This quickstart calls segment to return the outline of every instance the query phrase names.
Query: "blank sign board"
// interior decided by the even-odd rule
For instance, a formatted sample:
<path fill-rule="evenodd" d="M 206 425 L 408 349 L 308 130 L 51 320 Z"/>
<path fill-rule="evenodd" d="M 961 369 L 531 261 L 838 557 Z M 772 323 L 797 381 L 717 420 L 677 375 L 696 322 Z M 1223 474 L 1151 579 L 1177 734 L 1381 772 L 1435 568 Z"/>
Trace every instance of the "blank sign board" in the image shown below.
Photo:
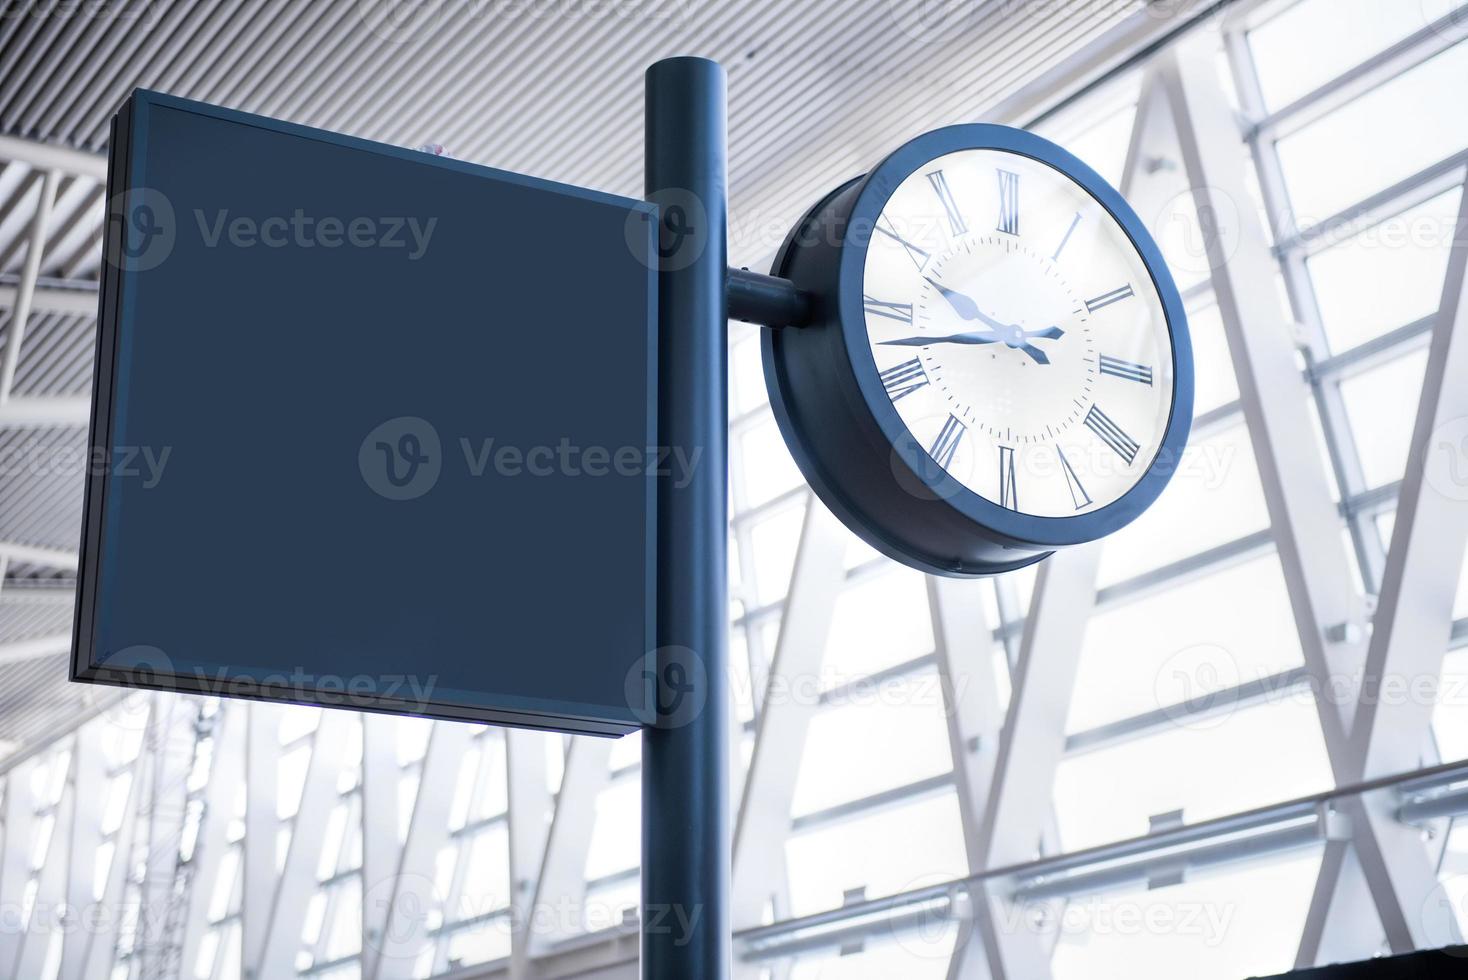
<path fill-rule="evenodd" d="M 627 733 L 647 719 L 653 626 L 655 480 L 698 464 L 655 447 L 653 209 L 641 203 L 147 92 L 136 92 L 115 118 L 111 150 L 108 221 L 72 679 L 603 734 Z"/>

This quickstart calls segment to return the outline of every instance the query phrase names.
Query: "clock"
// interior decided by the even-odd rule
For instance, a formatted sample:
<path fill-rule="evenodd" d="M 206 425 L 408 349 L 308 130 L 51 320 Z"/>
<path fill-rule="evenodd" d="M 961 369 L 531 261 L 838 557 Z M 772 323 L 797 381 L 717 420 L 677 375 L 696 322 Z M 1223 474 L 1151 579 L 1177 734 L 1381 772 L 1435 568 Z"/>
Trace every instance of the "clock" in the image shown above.
<path fill-rule="evenodd" d="M 1075 156 L 1036 135 L 996 125 L 962 125 L 930 132 L 903 145 L 869 173 L 836 188 L 806 214 L 781 246 L 772 271 L 809 295 L 814 315 L 808 325 L 763 329 L 763 363 L 775 417 L 800 469 L 822 502 L 877 551 L 925 572 L 964 577 L 1001 573 L 1039 561 L 1057 549 L 1101 538 L 1133 520 L 1157 498 L 1178 464 L 1191 425 L 1193 381 L 1191 351 L 1183 305 L 1156 243 L 1121 195 Z"/>

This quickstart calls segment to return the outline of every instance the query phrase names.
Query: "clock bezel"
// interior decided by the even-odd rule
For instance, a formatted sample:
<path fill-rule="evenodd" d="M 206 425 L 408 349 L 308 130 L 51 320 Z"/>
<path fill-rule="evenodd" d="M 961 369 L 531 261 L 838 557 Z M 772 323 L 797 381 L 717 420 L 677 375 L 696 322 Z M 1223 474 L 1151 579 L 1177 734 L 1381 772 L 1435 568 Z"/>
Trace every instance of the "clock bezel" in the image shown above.
<path fill-rule="evenodd" d="M 965 150 L 1002 150 L 1033 159 L 1073 181 L 1112 216 L 1139 254 L 1161 302 L 1171 341 L 1173 401 L 1158 449 L 1137 482 L 1117 499 L 1096 509 L 1070 516 L 1048 517 L 1010 510 L 980 495 L 941 469 L 914 437 L 886 393 L 872 354 L 862 295 L 870 233 L 844 241 L 838 273 L 839 319 L 859 390 L 882 431 L 916 477 L 970 519 L 1012 537 L 1046 547 L 1061 547 L 1090 541 L 1114 532 L 1134 519 L 1156 499 L 1172 475 L 1190 429 L 1193 399 L 1193 377 L 1181 365 L 1191 365 L 1191 350 L 1183 302 L 1160 251 L 1133 209 L 1092 168 L 1054 143 L 1024 131 L 988 124 L 971 124 L 936 130 L 915 138 L 892 153 L 866 177 L 857 193 L 847 227 L 854 229 L 872 228 L 898 186 L 910 175 L 942 155 Z"/>

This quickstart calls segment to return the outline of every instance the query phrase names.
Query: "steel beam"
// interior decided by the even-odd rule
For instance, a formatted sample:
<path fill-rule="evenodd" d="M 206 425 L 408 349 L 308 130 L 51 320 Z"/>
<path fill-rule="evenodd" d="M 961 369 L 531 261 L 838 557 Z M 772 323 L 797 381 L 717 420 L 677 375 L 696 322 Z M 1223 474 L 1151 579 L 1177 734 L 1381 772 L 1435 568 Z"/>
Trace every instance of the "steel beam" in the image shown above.
<path fill-rule="evenodd" d="M 187 815 L 188 779 L 194 762 L 199 702 L 191 697 L 154 693 L 147 695 L 151 703 L 148 727 L 142 750 L 150 755 L 147 816 L 138 930 L 134 953 L 141 953 L 143 975 L 174 970 L 182 943 L 177 931 L 183 920 L 182 895 L 178 889 L 185 871 L 181 865 L 181 844 Z"/>
<path fill-rule="evenodd" d="M 282 708 L 276 703 L 258 702 L 247 705 L 246 748 L 246 792 L 245 831 L 242 844 L 240 921 L 241 939 L 241 975 L 247 980 L 274 980 L 257 973 L 257 967 L 263 960 L 278 872 L 278 777 L 280 750 L 279 734 Z"/>
<path fill-rule="evenodd" d="M 934 636 L 937 667 L 943 694 L 950 752 L 969 874 L 979 873 L 986 865 L 982 847 L 983 821 L 997 757 L 1004 714 L 995 690 L 993 634 L 984 616 L 981 591 L 992 587 L 988 581 L 960 580 L 927 576 L 926 583 Z M 962 918 L 948 973 L 949 980 L 987 980 L 989 972 L 981 937 L 973 919 L 971 903 L 965 902 L 967 913 Z"/>
<path fill-rule="evenodd" d="M 1450 639 L 1456 594 L 1468 535 L 1468 480 L 1460 475 L 1468 439 L 1468 334 L 1468 195 L 1462 197 L 1438 313 L 1432 332 L 1427 364 L 1394 522 L 1394 529 L 1367 657 L 1363 694 L 1352 730 L 1352 745 L 1360 766 L 1356 778 L 1368 778 L 1419 766 L 1423 742 L 1430 729 L 1435 697 L 1392 697 L 1390 686 L 1395 682 L 1437 683 Z"/>
<path fill-rule="evenodd" d="M 363 729 L 361 804 L 359 829 L 362 839 L 361 877 L 363 893 L 382 882 L 388 882 L 396 872 L 400 845 L 397 822 L 400 771 L 397 761 L 396 734 L 397 718 L 365 712 L 361 717 Z M 374 980 L 377 974 L 382 944 L 387 931 L 391 902 L 390 894 L 387 900 L 362 903 L 361 975 L 364 980 Z"/>
<path fill-rule="evenodd" d="M 0 643 L 0 666 L 19 664 L 46 657 L 67 653 L 71 648 L 71 634 L 57 634 Z"/>
<path fill-rule="evenodd" d="M 65 570 L 75 571 L 78 567 L 78 557 L 75 551 L 26 544 L 18 542 L 0 542 L 0 555 L 11 563 L 34 564 Z"/>
<path fill-rule="evenodd" d="M 578 932 L 586 900 L 586 869 L 596 817 L 596 802 L 610 781 L 610 757 L 614 742 L 607 739 L 573 736 L 566 754 L 560 789 L 558 793 L 532 904 L 534 909 L 552 911 L 549 927 L 529 936 L 531 956 L 546 955 L 553 946 Z M 579 921 L 568 921 L 574 913 Z M 565 911 L 565 922 L 559 915 Z"/>
<path fill-rule="evenodd" d="M 1419 767 L 1431 730 L 1437 687 L 1451 636 L 1456 593 L 1468 534 L 1468 483 L 1459 474 L 1468 441 L 1468 391 L 1462 382 L 1468 369 L 1468 195 L 1463 194 L 1437 318 L 1435 323 L 1368 654 L 1361 696 L 1351 734 L 1352 778 L 1369 778 Z M 1371 834 L 1358 836 L 1358 856 L 1377 903 L 1391 948 L 1401 953 L 1462 937 L 1451 904 L 1433 901 L 1439 887 L 1434 867 L 1425 860 L 1419 830 L 1397 819 L 1395 801 L 1374 793 L 1354 802 L 1351 816 Z"/>
<path fill-rule="evenodd" d="M 449 971 L 455 923 L 449 920 L 460 908 L 471 868 L 473 849 L 473 834 L 481 833 L 489 824 L 474 817 L 483 810 L 482 804 L 491 784 L 508 786 L 508 746 L 502 739 L 504 730 L 488 729 L 476 737 L 478 753 L 467 801 L 468 824 L 458 831 L 461 841 L 444 899 L 445 927 L 437 933 L 431 976 Z M 493 752 L 497 747 L 503 754 L 501 765 L 492 766 Z M 509 831 L 509 813 L 488 818 L 504 824 Z M 327 938 L 325 930 L 317 945 L 324 949 Z M 328 906 L 328 914 L 339 899 L 334 895 Z M 357 820 L 361 820 L 361 813 L 354 811 Z M 495 911 L 489 910 L 485 914 L 494 915 Z M 472 832 L 467 830 L 471 825 L 475 828 Z M 512 915 L 511 927 L 516 925 Z M 348 858 L 344 851 L 343 862 Z"/>
<path fill-rule="evenodd" d="M 386 927 L 378 939 L 379 951 L 375 977 L 369 980 L 408 980 L 415 975 L 417 963 L 430 941 L 427 923 L 428 912 L 439 904 L 434 885 L 435 865 L 438 853 L 448 843 L 448 819 L 461 766 L 476 729 L 464 723 L 434 721 L 419 778 L 416 797 L 406 837 L 396 863 L 396 873 L 384 880 L 363 880 L 364 907 L 375 902 L 387 903 Z M 383 819 L 380 814 L 364 815 L 364 820 Z"/>
<path fill-rule="evenodd" d="M 89 396 L 66 397 L 60 396 L 40 397 L 14 397 L 0 404 L 0 428 L 29 428 L 82 427 L 88 425 L 90 418 L 91 400 Z"/>
<path fill-rule="evenodd" d="M 36 770 L 41 763 L 38 758 L 31 758 L 9 771 L 5 779 L 3 841 L 0 845 L 0 908 L 14 911 L 0 929 L 0 968 L 13 970 L 23 934 L 19 912 L 31 872 L 30 864 L 38 804 L 33 791 Z"/>
<path fill-rule="evenodd" d="M 31 309 L 33 313 L 61 314 L 71 316 L 96 316 L 98 312 L 98 294 L 95 287 L 87 288 L 64 289 L 51 286 L 36 285 L 31 295 Z M 0 308 L 14 309 L 18 303 L 20 287 L 16 285 L 0 284 Z"/>
<path fill-rule="evenodd" d="M 767 692 L 757 726 L 753 753 L 736 822 L 733 863 L 733 920 L 736 930 L 761 923 L 765 906 L 784 874 L 785 842 L 789 835 L 793 799 L 809 727 L 821 704 L 818 698 L 799 699 L 790 694 L 810 686 L 799 682 L 819 676 L 837 600 L 846 582 L 844 559 L 848 533 L 825 507 L 812 497 L 808 502 L 768 682 Z"/>
<path fill-rule="evenodd" d="M 310 757 L 299 804 L 294 818 L 285 861 L 278 876 L 260 957 L 254 969 L 254 976 L 265 978 L 284 977 L 294 973 L 296 956 L 302 945 L 302 929 L 308 905 L 317 888 L 317 869 L 330 816 L 340 799 L 338 781 L 344 765 L 342 747 L 346 742 L 348 729 L 357 720 L 345 711 L 323 709 L 311 746 Z"/>
<path fill-rule="evenodd" d="M 105 156 L 54 144 L 47 143 L 7 134 L 0 134 L 0 160 L 9 160 L 19 162 L 34 168 L 60 171 L 105 182 L 107 174 L 107 161 Z"/>
<path fill-rule="evenodd" d="M 23 345 L 46 241 L 47 231 L 60 177 L 58 172 L 53 169 L 45 172 L 30 229 L 26 256 L 7 333 L 6 344 L 0 364 L 0 405 L 9 400 Z"/>
<path fill-rule="evenodd" d="M 1093 605 L 1100 544 L 1088 544 L 1055 554 L 1040 565 L 1013 683 L 976 848 L 985 869 L 1032 861 L 1038 854 L 1052 810 L 1054 780 L 1065 750 L 1065 729 L 1087 620 Z M 996 980 L 1039 980 L 1050 975 L 1049 947 L 1031 930 L 1012 928 L 1018 914 L 1009 881 L 985 881 L 972 896 L 972 912 L 983 943 L 990 975 Z"/>
<path fill-rule="evenodd" d="M 84 980 L 108 980 L 114 972 L 126 885 L 130 868 L 131 847 L 135 839 L 141 790 L 139 775 L 143 767 L 134 759 L 132 774 L 120 824 L 112 838 L 113 848 L 100 900 L 100 906 L 104 916 L 95 928 L 88 931 L 81 971 L 74 975 Z M 62 976 L 66 976 L 67 964 L 63 961 Z"/>
<path fill-rule="evenodd" d="M 85 918 L 95 907 L 94 883 L 98 851 L 103 841 L 103 823 L 107 784 L 105 759 L 103 755 L 104 726 L 92 723 L 79 730 L 75 741 L 73 767 L 74 796 L 71 825 L 62 839 L 66 846 L 66 854 L 48 854 L 48 863 L 64 863 L 66 869 L 63 895 L 66 911 L 58 980 L 82 980 L 88 946 L 92 936 L 92 923 Z"/>
<path fill-rule="evenodd" d="M 221 700 L 214 723 L 212 758 L 209 779 L 202 796 L 203 807 L 190 861 L 193 865 L 185 910 L 180 961 L 184 976 L 194 977 L 199 956 L 201 942 L 209 925 L 208 914 L 223 857 L 229 847 L 228 828 L 234 818 L 240 795 L 246 791 L 246 716 L 251 706 L 249 702 Z"/>
<path fill-rule="evenodd" d="M 1302 383 L 1274 293 L 1258 285 L 1272 281 L 1277 271 L 1244 174 L 1237 123 L 1214 75 L 1202 65 L 1203 53 L 1177 49 L 1163 57 L 1157 75 L 1170 107 L 1183 164 L 1200 214 L 1205 249 L 1228 340 L 1307 669 L 1317 690 L 1317 714 L 1337 784 L 1359 780 L 1363 770 L 1361 718 L 1353 719 L 1354 699 L 1335 703 L 1330 693 L 1358 689 L 1366 655 L 1361 644 L 1327 639 L 1333 626 L 1361 623 L 1364 613 L 1350 578 L 1338 521 L 1308 412 L 1308 391 Z M 1363 902 L 1339 896 L 1354 865 L 1348 860 L 1323 861 L 1315 895 L 1335 912 L 1312 910 L 1296 962 L 1301 964 L 1371 955 L 1382 927 L 1394 949 L 1411 948 L 1411 934 L 1423 928 L 1448 927 L 1447 923 L 1426 923 L 1418 910 L 1433 872 L 1417 832 L 1401 824 L 1375 796 L 1347 802 L 1356 858 L 1360 861 L 1380 924 L 1358 919 Z M 1308 945 L 1326 937 L 1338 937 L 1351 945 L 1327 950 Z M 1419 752 L 1428 733 L 1424 725 L 1411 733 Z M 1325 917 L 1355 912 L 1358 918 L 1332 925 Z"/>
<path fill-rule="evenodd" d="M 77 792 L 76 780 L 79 758 L 74 743 L 61 796 L 52 811 L 52 823 L 43 863 L 36 872 L 36 888 L 25 930 L 19 938 L 13 977 L 41 977 L 53 943 L 61 941 L 59 911 L 66 898 L 67 876 L 67 861 L 65 851 L 74 827 Z"/>
<path fill-rule="evenodd" d="M 537 920 L 536 893 L 547 849 L 552 813 L 552 798 L 547 781 L 547 741 L 555 738 L 555 750 L 560 751 L 560 739 L 538 732 L 506 729 L 504 734 L 507 784 L 511 926 L 511 980 L 531 980 L 535 976 L 532 960 L 533 930 Z"/>

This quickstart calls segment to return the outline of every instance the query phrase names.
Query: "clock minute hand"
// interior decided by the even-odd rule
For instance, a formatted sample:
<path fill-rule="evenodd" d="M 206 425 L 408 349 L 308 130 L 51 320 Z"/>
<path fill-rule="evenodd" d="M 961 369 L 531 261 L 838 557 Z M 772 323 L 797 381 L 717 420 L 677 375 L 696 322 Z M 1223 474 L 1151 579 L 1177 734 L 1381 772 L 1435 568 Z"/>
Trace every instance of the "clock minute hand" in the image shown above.
<path fill-rule="evenodd" d="M 969 345 L 989 344 L 1002 341 L 998 334 L 986 331 L 973 331 L 939 336 L 913 336 L 878 342 L 882 345 L 897 346 L 926 346 L 931 344 L 946 343 Z"/>
<path fill-rule="evenodd" d="M 1051 362 L 1046 353 L 1029 342 L 1027 338 L 1056 339 L 1065 333 L 1058 325 L 1034 331 L 1006 330 L 1003 336 L 996 332 L 976 331 L 940 336 L 925 336 L 908 337 L 879 342 L 880 345 L 897 346 L 926 346 L 931 344 L 948 343 L 963 345 L 978 345 L 1000 342 L 1027 355 L 1038 364 L 1047 365 Z"/>

